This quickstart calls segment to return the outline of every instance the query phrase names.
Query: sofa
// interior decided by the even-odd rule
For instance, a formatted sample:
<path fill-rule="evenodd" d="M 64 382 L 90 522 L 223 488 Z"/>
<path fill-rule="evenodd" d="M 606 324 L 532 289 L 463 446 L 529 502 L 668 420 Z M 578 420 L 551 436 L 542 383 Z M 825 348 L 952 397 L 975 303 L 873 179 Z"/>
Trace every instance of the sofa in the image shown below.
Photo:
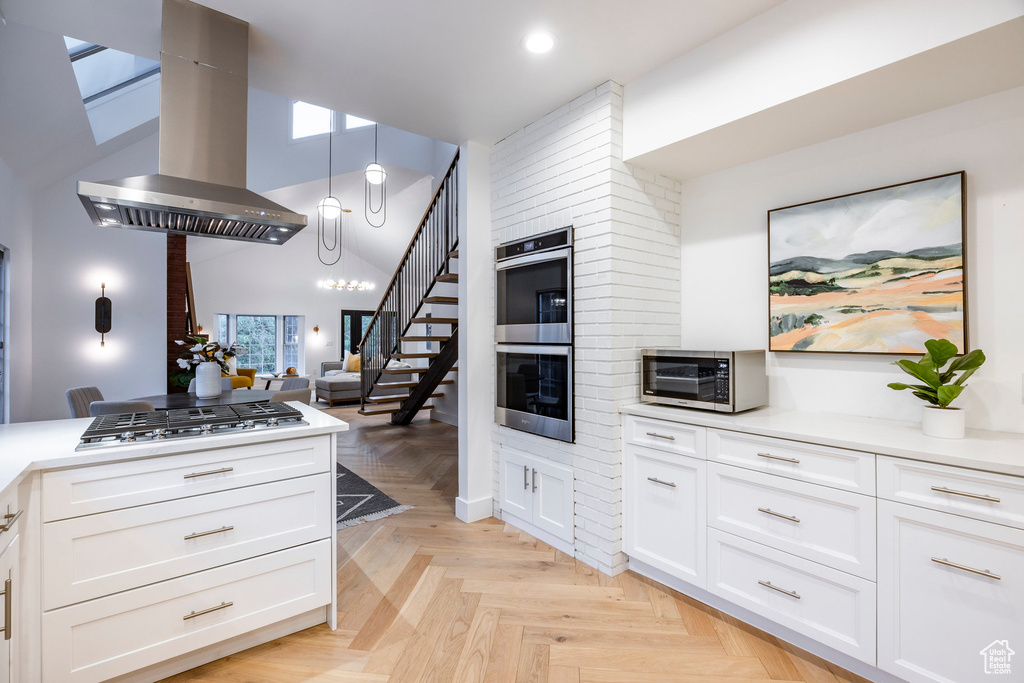
<path fill-rule="evenodd" d="M 257 373 L 257 369 L 253 368 L 236 368 L 237 375 L 230 376 L 233 389 L 247 388 L 251 389 L 254 384 L 255 377 Z M 230 377 L 227 374 L 222 372 L 222 377 Z"/>
<path fill-rule="evenodd" d="M 337 402 L 359 402 L 361 398 L 361 392 L 360 388 L 361 372 L 338 372 L 344 370 L 345 361 L 328 361 L 321 363 L 321 376 L 315 380 L 316 398 L 328 403 L 331 408 Z M 408 389 L 402 388 L 385 388 L 374 391 L 374 396 L 391 395 L 400 395 L 408 393 Z M 408 382 L 411 378 L 410 374 L 388 375 L 384 381 L 389 382 Z M 388 367 L 395 367 L 395 361 L 391 361 Z M 336 373 L 328 376 L 329 371 Z"/>

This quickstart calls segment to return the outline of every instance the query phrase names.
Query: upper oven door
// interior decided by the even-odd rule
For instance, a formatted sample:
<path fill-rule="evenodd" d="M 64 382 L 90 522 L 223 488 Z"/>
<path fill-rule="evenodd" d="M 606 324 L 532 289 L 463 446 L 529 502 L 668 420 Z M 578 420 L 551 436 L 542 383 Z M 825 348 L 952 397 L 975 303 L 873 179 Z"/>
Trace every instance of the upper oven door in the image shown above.
<path fill-rule="evenodd" d="M 717 409 L 719 404 L 729 404 L 729 360 L 715 357 L 715 353 L 691 353 L 675 355 L 645 351 L 642 355 L 642 377 L 641 400 L 690 407 Z"/>
<path fill-rule="evenodd" d="M 572 251 L 570 247 L 553 251 L 526 255 L 499 262 L 496 266 L 496 319 L 495 342 L 566 344 L 572 342 Z"/>

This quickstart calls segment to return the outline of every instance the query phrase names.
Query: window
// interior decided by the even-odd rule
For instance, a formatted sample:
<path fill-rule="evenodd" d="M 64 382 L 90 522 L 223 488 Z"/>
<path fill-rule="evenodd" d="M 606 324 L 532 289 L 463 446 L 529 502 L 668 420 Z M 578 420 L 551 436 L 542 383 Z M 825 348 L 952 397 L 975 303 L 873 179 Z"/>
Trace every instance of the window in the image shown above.
<path fill-rule="evenodd" d="M 347 350 L 354 354 L 358 354 L 358 345 L 367 331 L 374 314 L 373 310 L 342 310 L 342 319 L 343 350 Z"/>
<path fill-rule="evenodd" d="M 345 126 L 346 130 L 350 130 L 363 127 L 374 125 L 375 122 L 355 116 L 350 114 L 346 114 L 345 119 Z"/>
<path fill-rule="evenodd" d="M 292 127 L 291 136 L 293 140 L 301 139 L 319 135 L 324 135 L 334 131 L 334 116 L 332 110 L 296 100 L 292 102 Z"/>
<path fill-rule="evenodd" d="M 236 364 L 238 368 L 255 368 L 259 373 L 282 372 L 294 366 L 300 374 L 304 373 L 304 316 L 277 315 L 217 314 L 218 341 L 224 346 L 235 342 L 246 348 L 247 353 L 237 355 Z"/>

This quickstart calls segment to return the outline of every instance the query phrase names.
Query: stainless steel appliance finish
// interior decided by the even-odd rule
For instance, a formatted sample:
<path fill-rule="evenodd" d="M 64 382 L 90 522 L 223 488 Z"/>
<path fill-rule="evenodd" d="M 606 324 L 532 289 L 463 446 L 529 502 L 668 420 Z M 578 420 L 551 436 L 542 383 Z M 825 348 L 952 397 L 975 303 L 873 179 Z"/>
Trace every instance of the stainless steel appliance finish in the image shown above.
<path fill-rule="evenodd" d="M 496 315 L 495 342 L 502 343 L 572 344 L 573 306 L 572 227 L 561 229 L 496 247 Z"/>
<path fill-rule="evenodd" d="M 248 23 L 185 0 L 164 0 L 162 21 L 159 173 L 107 181 L 78 183 L 78 196 L 95 225 L 277 244 L 282 244 L 307 224 L 307 218 L 246 189 Z"/>
<path fill-rule="evenodd" d="M 573 350 L 571 345 L 510 345 L 498 344 L 496 348 L 496 397 L 495 420 L 498 424 L 566 442 L 574 442 Z"/>
<path fill-rule="evenodd" d="M 699 351 L 672 349 L 643 349 L 641 353 L 641 401 L 661 404 L 726 412 L 739 412 L 767 405 L 767 381 L 764 350 L 727 351 Z"/>
<path fill-rule="evenodd" d="M 75 451 L 97 447 L 106 447 L 132 443 L 163 440 L 169 438 L 200 437 L 251 430 L 263 430 L 308 424 L 300 411 L 284 403 L 271 402 L 267 403 L 250 403 L 105 415 L 96 417 L 82 436 Z M 215 472 L 206 472 L 193 476 L 204 476 Z"/>

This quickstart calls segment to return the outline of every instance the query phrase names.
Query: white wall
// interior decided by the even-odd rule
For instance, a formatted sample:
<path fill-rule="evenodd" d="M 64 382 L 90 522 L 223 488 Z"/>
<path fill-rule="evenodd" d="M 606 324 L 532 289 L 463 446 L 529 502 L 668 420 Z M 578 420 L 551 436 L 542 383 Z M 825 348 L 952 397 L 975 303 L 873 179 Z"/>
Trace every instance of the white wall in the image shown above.
<path fill-rule="evenodd" d="M 969 326 L 972 347 L 985 350 L 989 362 L 973 377 L 958 404 L 967 409 L 970 427 L 1024 432 L 1022 396 L 1024 317 L 1020 280 L 1024 251 L 1024 87 L 759 161 L 682 184 L 682 346 L 690 348 L 767 347 L 767 261 L 766 210 L 959 170 L 967 171 L 967 246 Z M 779 407 L 911 420 L 920 418 L 920 402 L 905 392 L 894 392 L 884 385 L 903 378 L 890 357 L 776 353 L 770 359 L 770 404 Z"/>
<path fill-rule="evenodd" d="M 32 404 L 27 419 L 39 420 L 69 417 L 64 391 L 73 386 L 96 385 L 107 400 L 120 400 L 166 392 L 165 350 L 166 290 L 166 237 L 161 234 L 94 226 L 76 194 L 77 179 L 101 180 L 156 172 L 158 140 L 152 136 L 36 192 L 32 217 Z M 94 300 L 100 296 L 100 281 L 107 282 L 107 296 L 112 300 L 112 330 L 103 349 L 100 345 L 100 335 L 94 331 Z"/>
<path fill-rule="evenodd" d="M 33 390 L 31 370 L 33 357 L 31 313 L 32 301 L 32 221 L 31 204 L 28 194 L 9 167 L 0 159 L 0 244 L 10 250 L 8 278 L 3 287 L 10 287 L 9 306 L 3 322 L 9 333 L 9 345 L 4 351 L 4 365 L 2 369 L 6 384 L 5 415 L 0 415 L 0 421 L 19 422 L 29 420 Z"/>
<path fill-rule="evenodd" d="M 608 81 L 494 145 L 491 156 L 492 246 L 565 226 L 574 225 L 575 405 L 576 443 L 568 444 L 494 425 L 492 431 L 493 486 L 498 501 L 498 448 L 510 448 L 570 465 L 575 473 L 575 555 L 582 561 L 612 575 L 625 569 L 627 559 L 621 550 L 621 495 L 622 455 L 619 407 L 639 400 L 639 349 L 678 344 L 679 317 L 678 258 L 679 183 L 622 162 L 622 86 Z M 489 318 L 493 321 L 493 294 L 489 294 Z M 492 388 L 495 370 L 492 357 L 489 373 Z"/>

